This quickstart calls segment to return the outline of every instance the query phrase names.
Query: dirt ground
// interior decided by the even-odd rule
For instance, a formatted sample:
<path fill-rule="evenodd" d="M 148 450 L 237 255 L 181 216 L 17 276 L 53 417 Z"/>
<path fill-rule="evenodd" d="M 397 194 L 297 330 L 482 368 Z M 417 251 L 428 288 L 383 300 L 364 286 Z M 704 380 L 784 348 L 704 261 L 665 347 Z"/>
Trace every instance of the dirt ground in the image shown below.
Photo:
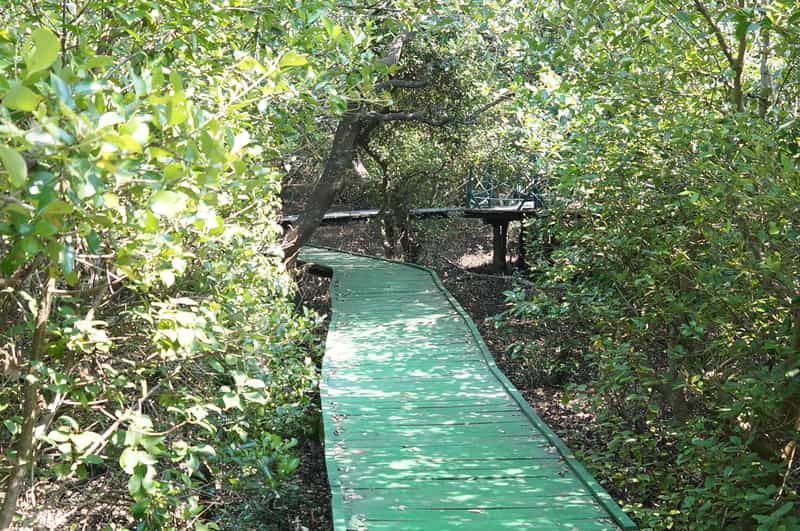
<path fill-rule="evenodd" d="M 492 270 L 492 229 L 480 221 L 456 218 L 444 220 L 426 220 L 418 224 L 415 239 L 420 248 L 417 262 L 435 269 L 448 289 L 472 317 L 500 367 L 538 413 L 572 449 L 587 448 L 599 443 L 593 437 L 592 416 L 575 402 L 563 401 L 563 392 L 559 389 L 546 386 L 532 378 L 524 366 L 507 351 L 507 345 L 516 340 L 534 341 L 533 331 L 522 328 L 500 331 L 488 319 L 508 308 L 503 292 L 512 288 L 516 283 L 527 282 L 525 276 L 513 267 L 510 275 L 500 275 Z M 383 256 L 383 246 L 379 229 L 376 223 L 361 222 L 343 225 L 320 227 L 310 243 L 361 253 Z M 309 464 L 302 469 L 296 481 L 307 486 L 307 492 L 315 499 L 305 501 L 298 511 L 299 516 L 308 506 L 327 508 L 330 500 L 327 490 L 320 488 L 320 479 L 324 474 L 324 459 L 321 445 L 305 448 L 312 453 L 303 455 Z M 327 298 L 320 290 L 324 289 L 324 283 L 306 276 L 301 281 L 305 301 L 309 292 L 315 294 L 307 300 L 321 313 L 328 314 Z M 509 263 L 516 261 L 516 243 L 519 231 L 518 224 L 513 223 L 509 231 Z M 310 530 L 329 531 L 331 523 L 317 519 L 314 523 L 319 527 L 305 527 Z M 317 283 L 312 289 L 309 282 Z"/>

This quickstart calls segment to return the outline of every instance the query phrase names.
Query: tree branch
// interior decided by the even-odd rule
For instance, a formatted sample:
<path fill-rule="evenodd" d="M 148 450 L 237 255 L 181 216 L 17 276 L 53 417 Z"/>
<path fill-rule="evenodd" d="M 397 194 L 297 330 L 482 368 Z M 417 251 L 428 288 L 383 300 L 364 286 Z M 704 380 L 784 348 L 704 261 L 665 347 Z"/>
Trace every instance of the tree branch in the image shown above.
<path fill-rule="evenodd" d="M 392 66 L 398 63 L 402 55 L 403 49 L 406 43 L 410 40 L 413 35 L 410 31 L 397 36 L 389 47 L 388 53 L 378 61 L 388 66 Z"/>
<path fill-rule="evenodd" d="M 747 32 L 743 32 L 739 39 L 736 60 L 735 59 L 734 69 L 738 72 L 743 69 L 745 55 L 747 46 Z M 740 7 L 744 7 L 744 2 L 740 2 Z"/>
<path fill-rule="evenodd" d="M 460 119 L 456 117 L 445 117 L 437 119 L 433 117 L 426 111 L 397 111 L 385 112 L 369 111 L 361 113 L 360 117 L 370 120 L 374 120 L 379 122 L 402 121 L 415 121 L 438 127 L 454 123 L 465 125 L 473 125 L 483 113 L 503 102 L 514 97 L 514 92 L 508 92 L 496 98 L 478 109 L 465 119 Z"/>
<path fill-rule="evenodd" d="M 728 60 L 731 67 L 735 70 L 736 68 L 736 59 L 733 55 L 723 34 L 719 26 L 714 21 L 705 5 L 699 0 L 694 0 L 694 3 L 698 10 L 703 16 L 711 28 L 714 33 L 723 52 Z"/>
<path fill-rule="evenodd" d="M 434 125 L 436 122 L 430 118 L 429 114 L 425 111 L 408 112 L 406 111 L 384 112 L 370 111 L 362 113 L 362 117 L 367 119 L 374 120 L 381 122 L 398 121 L 418 121 Z"/>
<path fill-rule="evenodd" d="M 363 151 L 375 161 L 381 169 L 382 175 L 386 175 L 388 170 L 388 163 L 380 158 L 380 156 L 372 150 L 369 146 L 368 142 L 361 142 L 359 145 Z"/>
<path fill-rule="evenodd" d="M 395 88 L 411 88 L 409 89 L 423 88 L 431 85 L 431 81 L 427 79 L 421 80 L 390 79 L 385 81 L 380 82 L 375 85 L 375 91 L 379 92 Z"/>
<path fill-rule="evenodd" d="M 20 283 L 18 279 L 10 278 L 0 278 L 0 289 L 12 288 L 16 288 Z"/>
<path fill-rule="evenodd" d="M 503 94 L 485 105 L 481 107 L 475 112 L 472 115 L 467 121 L 466 123 L 473 123 L 480 115 L 499 104 L 514 97 L 515 95 L 512 91 L 507 93 Z"/>

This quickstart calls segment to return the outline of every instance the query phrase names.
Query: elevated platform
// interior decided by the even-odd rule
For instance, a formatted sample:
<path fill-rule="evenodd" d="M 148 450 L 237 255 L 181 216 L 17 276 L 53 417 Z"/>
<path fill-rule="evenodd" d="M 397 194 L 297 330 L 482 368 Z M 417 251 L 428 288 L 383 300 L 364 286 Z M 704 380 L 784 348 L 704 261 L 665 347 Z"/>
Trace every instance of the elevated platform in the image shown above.
<path fill-rule="evenodd" d="M 533 201 L 526 202 L 508 206 L 501 206 L 478 208 L 465 208 L 462 212 L 463 216 L 469 218 L 479 218 L 488 223 L 517 221 L 535 215 L 540 207 Z"/>
<path fill-rule="evenodd" d="M 369 219 L 375 217 L 380 213 L 380 209 L 363 209 L 357 210 L 334 211 L 326 213 L 322 221 L 322 225 L 331 225 L 363 220 Z M 409 214 L 415 218 L 445 217 L 453 215 L 460 215 L 465 210 L 460 207 L 444 207 L 440 208 L 422 208 L 410 209 Z M 296 224 L 300 218 L 300 215 L 287 215 L 281 217 L 280 223 L 285 226 Z"/>
<path fill-rule="evenodd" d="M 535 215 L 539 208 L 538 202 L 527 201 L 510 205 L 475 208 L 452 207 L 430 208 L 416 208 L 409 211 L 410 216 L 419 219 L 439 217 L 460 216 L 467 218 L 478 218 L 493 226 L 493 266 L 499 271 L 505 271 L 507 267 L 506 259 L 508 240 L 508 226 L 511 221 L 520 221 Z M 335 211 L 326 213 L 320 225 L 333 225 L 366 220 L 376 217 L 380 214 L 380 209 L 363 209 L 359 210 Z M 280 223 L 285 227 L 296 225 L 300 218 L 300 214 L 281 216 Z M 522 232 L 520 232 L 519 247 L 520 263 L 524 262 L 524 243 Z"/>
<path fill-rule="evenodd" d="M 325 457 L 331 491 L 334 531 L 367 531 L 608 530 L 634 530 L 635 525 L 533 410 L 495 364 L 476 327 L 430 269 L 321 248 L 304 247 L 299 259 L 332 268 L 331 297 L 332 310 L 320 387 L 325 437 Z"/>
<path fill-rule="evenodd" d="M 529 217 L 535 216 L 539 208 L 539 203 L 532 201 L 527 201 L 511 205 L 463 209 L 462 215 L 467 218 L 480 218 L 485 223 L 493 226 L 493 265 L 496 270 L 503 271 L 507 270 L 506 256 L 507 252 L 509 223 L 513 221 L 521 221 Z M 525 257 L 525 249 L 523 231 L 519 233 L 519 250 L 520 264 L 524 263 Z"/>

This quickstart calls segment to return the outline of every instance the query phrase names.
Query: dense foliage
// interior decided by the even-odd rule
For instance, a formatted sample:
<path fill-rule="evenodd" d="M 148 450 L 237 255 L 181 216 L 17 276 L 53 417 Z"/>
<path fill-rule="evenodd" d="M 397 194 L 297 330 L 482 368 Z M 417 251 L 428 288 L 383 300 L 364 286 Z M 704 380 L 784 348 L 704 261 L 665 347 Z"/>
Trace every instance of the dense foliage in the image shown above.
<path fill-rule="evenodd" d="M 292 283 L 284 268 L 276 216 L 284 171 L 309 186 L 328 171 L 330 190 L 362 193 L 382 208 L 386 252 L 410 251 L 408 207 L 461 203 L 469 170 L 508 182 L 535 174 L 547 178 L 547 210 L 528 227 L 534 288 L 512 291 L 506 320 L 538 331 L 540 340 L 511 346 L 533 374 L 595 407 L 603 446 L 585 449 L 583 456 L 645 528 L 798 527 L 796 439 L 800 420 L 800 183 L 799 176 L 800 10 L 785 0 L 606 1 L 279 2 L 156 0 L 12 1 L 0 5 L 0 412 L 0 475 L 5 493 L 0 528 L 8 526 L 21 499 L 24 524 L 37 525 L 49 493 L 91 486 L 79 503 L 130 508 L 120 524 L 143 527 L 251 525 L 222 503 L 231 492 L 267 502 L 298 465 L 291 438 L 309 431 L 316 374 L 312 314 L 292 305 Z"/>
<path fill-rule="evenodd" d="M 583 455 L 594 470 L 611 479 L 643 526 L 701 529 L 737 528 L 784 529 L 797 528 L 797 431 L 800 426 L 800 181 L 798 177 L 797 74 L 800 11 L 790 2 L 695 2 L 682 9 L 668 2 L 591 2 L 548 3 L 537 10 L 546 31 L 536 43 L 549 63 L 551 111 L 539 116 L 556 131 L 539 142 L 552 178 L 548 211 L 529 226 L 538 254 L 533 265 L 537 289 L 509 293 L 513 307 L 505 318 L 541 330 L 541 341 L 513 347 L 540 379 L 570 384 L 571 396 L 590 401 L 596 409 L 607 446 L 588 449 Z"/>
<path fill-rule="evenodd" d="M 13 2 L 0 8 L 0 254 L 0 350 L 4 364 L 0 403 L 3 419 L 0 464 L 6 492 L 0 528 L 8 526 L 31 462 L 45 509 L 58 483 L 73 492 L 83 485 L 100 485 L 99 492 L 87 491 L 80 503 L 97 506 L 130 505 L 130 514 L 142 527 L 155 528 L 182 523 L 200 529 L 236 509 L 201 499 L 236 500 L 235 491 L 265 500 L 298 466 L 289 437 L 309 430 L 316 377 L 312 332 L 315 317 L 293 308 L 291 280 L 283 269 L 275 215 L 281 176 L 264 164 L 288 143 L 270 131 L 276 118 L 272 105 L 293 98 L 292 77 L 308 61 L 292 48 L 290 34 L 275 52 L 258 35 L 264 20 L 258 11 L 179 2 Z M 128 501 L 111 484 L 126 475 Z M 47 525 L 66 526 L 68 508 Z"/>

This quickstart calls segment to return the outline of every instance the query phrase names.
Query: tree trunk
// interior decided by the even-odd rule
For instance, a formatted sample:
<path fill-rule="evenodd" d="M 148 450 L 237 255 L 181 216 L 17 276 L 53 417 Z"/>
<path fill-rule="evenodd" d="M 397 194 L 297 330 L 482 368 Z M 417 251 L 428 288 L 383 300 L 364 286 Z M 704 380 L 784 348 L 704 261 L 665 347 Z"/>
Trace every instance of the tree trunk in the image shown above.
<path fill-rule="evenodd" d="M 737 46 L 735 52 L 731 49 L 723 32 L 705 5 L 702 0 L 694 0 L 695 6 L 705 19 L 710 28 L 714 33 L 720 47 L 734 73 L 733 85 L 730 95 L 731 101 L 737 112 L 742 112 L 745 110 L 743 85 L 743 76 L 747 45 L 747 31 L 739 36 Z M 744 0 L 738 0 L 737 4 L 742 10 L 745 6 Z"/>
<path fill-rule="evenodd" d="M 405 206 L 402 213 L 399 217 L 401 220 L 401 234 L 400 241 L 403 253 L 404 260 L 408 262 L 417 262 L 419 258 L 419 245 L 414 238 L 412 228 L 410 213 Z"/>
<path fill-rule="evenodd" d="M 342 117 L 337 127 L 330 153 L 326 160 L 322 175 L 305 207 L 297 226 L 291 229 L 285 236 L 282 244 L 285 262 L 292 262 L 300 248 L 306 243 L 319 225 L 333 202 L 337 193 L 350 175 L 355 171 L 354 164 L 356 149 L 360 141 L 365 147 L 372 131 L 381 123 L 373 118 L 365 118 L 359 115 L 364 109 L 361 103 L 351 101 L 346 112 Z M 390 45 L 387 55 L 379 61 L 391 67 L 399 61 L 406 43 L 414 33 L 404 33 L 396 37 Z"/>
<path fill-rule="evenodd" d="M 382 205 L 380 215 L 382 230 L 384 252 L 385 258 L 394 259 L 397 239 L 395 228 L 395 222 L 392 207 L 389 175 L 386 168 L 382 167 L 383 172 L 382 187 Z"/>
<path fill-rule="evenodd" d="M 518 269 L 525 271 L 526 267 L 526 254 L 524 234 L 525 234 L 525 217 L 520 222 L 519 234 L 518 238 L 518 256 L 517 265 Z"/>
<path fill-rule="evenodd" d="M 358 108 L 352 104 L 343 116 L 338 125 L 330 152 L 326 160 L 321 178 L 315 187 L 297 226 L 291 229 L 284 239 L 283 248 L 286 261 L 293 261 L 300 247 L 305 244 L 322 221 L 325 214 L 330 207 L 342 185 L 354 170 L 354 162 L 356 144 L 366 124 L 358 115 Z"/>
<path fill-rule="evenodd" d="M 384 256 L 389 259 L 395 258 L 396 243 L 397 239 L 393 217 L 390 210 L 384 210 L 381 217 L 382 231 L 384 252 Z"/>
<path fill-rule="evenodd" d="M 732 65 L 735 73 L 733 91 L 733 102 L 737 112 L 744 112 L 745 108 L 743 84 L 743 78 L 747 46 L 747 32 L 744 32 L 739 38 L 737 48 L 737 53 Z M 744 0 L 738 0 L 739 7 L 743 9 L 745 6 Z"/>
<path fill-rule="evenodd" d="M 34 433 L 38 411 L 39 389 L 38 380 L 33 373 L 35 363 L 41 359 L 46 348 L 47 332 L 47 323 L 49 319 L 55 285 L 54 279 L 48 279 L 44 287 L 36 320 L 30 356 L 27 362 L 27 372 L 29 377 L 24 378 L 23 391 L 23 423 L 17 446 L 17 453 L 13 470 L 8 480 L 5 495 L 0 513 L 0 530 L 10 529 L 16 511 L 17 501 L 23 487 L 26 472 L 33 462 L 34 452 Z"/>
<path fill-rule="evenodd" d="M 768 28 L 762 27 L 761 31 L 760 68 L 760 78 L 761 88 L 759 98 L 759 115 L 765 119 L 770 106 L 770 101 L 772 94 L 772 82 L 771 75 L 768 64 L 770 49 L 770 34 Z"/>

